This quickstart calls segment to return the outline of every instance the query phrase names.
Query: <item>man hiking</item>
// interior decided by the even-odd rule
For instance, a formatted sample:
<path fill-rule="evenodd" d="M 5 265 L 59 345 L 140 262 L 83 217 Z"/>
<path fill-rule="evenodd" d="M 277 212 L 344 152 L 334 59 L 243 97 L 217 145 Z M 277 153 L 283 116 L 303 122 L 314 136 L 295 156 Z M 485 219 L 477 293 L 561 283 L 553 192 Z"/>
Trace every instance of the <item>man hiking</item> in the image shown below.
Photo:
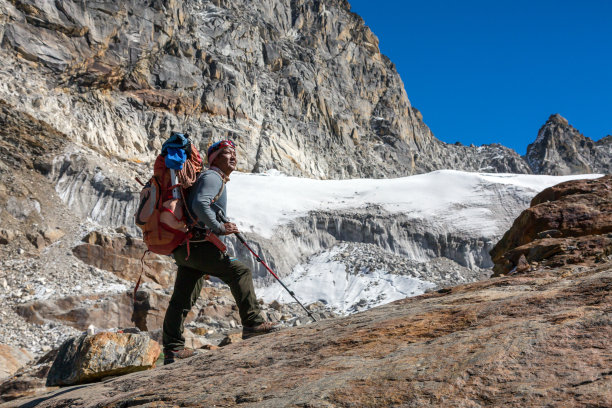
<path fill-rule="evenodd" d="M 237 226 L 232 222 L 220 223 L 217 219 L 214 206 L 226 213 L 227 195 L 225 185 L 229 180 L 229 175 L 235 170 L 237 162 L 234 143 L 230 140 L 223 140 L 210 146 L 207 152 L 209 167 L 198 176 L 185 203 L 189 214 L 194 217 L 197 224 L 194 235 L 190 243 L 179 246 L 173 253 L 178 269 L 173 293 L 164 319 L 163 330 L 164 364 L 170 364 L 176 360 L 194 355 L 194 350 L 184 348 L 185 340 L 183 336 L 184 322 L 185 318 L 198 299 L 206 275 L 216 276 L 229 286 L 238 308 L 243 328 L 243 339 L 279 330 L 278 327 L 269 322 L 265 322 L 261 315 L 254 290 L 251 270 L 235 258 L 231 258 L 221 250 L 223 244 L 219 242 L 215 245 L 210 239 L 204 241 L 206 232 L 210 231 L 217 235 L 227 235 L 239 232 Z"/>

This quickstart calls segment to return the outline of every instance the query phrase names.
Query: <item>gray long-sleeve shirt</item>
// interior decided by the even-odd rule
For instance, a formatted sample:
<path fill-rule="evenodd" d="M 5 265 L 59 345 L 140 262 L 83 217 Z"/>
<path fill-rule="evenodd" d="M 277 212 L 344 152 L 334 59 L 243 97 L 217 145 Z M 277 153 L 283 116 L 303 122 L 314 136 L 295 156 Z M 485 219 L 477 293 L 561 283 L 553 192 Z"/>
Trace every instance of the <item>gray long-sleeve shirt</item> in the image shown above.
<path fill-rule="evenodd" d="M 215 211 L 211 208 L 211 204 L 214 199 L 219 193 L 223 185 L 223 181 L 220 174 L 213 170 L 208 169 L 200 174 L 194 184 L 187 200 L 187 204 L 191 213 L 196 217 L 199 226 L 209 228 L 216 234 L 221 234 L 225 233 L 224 225 L 217 220 Z M 227 215 L 226 211 L 227 199 L 227 189 L 224 188 L 222 193 L 214 204 L 223 210 L 223 213 Z"/>

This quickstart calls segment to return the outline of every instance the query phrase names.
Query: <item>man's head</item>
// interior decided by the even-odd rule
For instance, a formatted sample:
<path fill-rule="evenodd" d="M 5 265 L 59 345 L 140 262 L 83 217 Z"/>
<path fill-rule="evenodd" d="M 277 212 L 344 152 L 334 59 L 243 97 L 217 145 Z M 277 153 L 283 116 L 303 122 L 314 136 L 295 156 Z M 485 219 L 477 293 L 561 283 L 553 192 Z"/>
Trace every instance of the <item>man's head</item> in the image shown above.
<path fill-rule="evenodd" d="M 235 170 L 237 164 L 235 150 L 235 144 L 230 140 L 224 140 L 215 143 L 209 147 L 207 154 L 209 166 L 215 166 L 228 176 L 231 172 Z"/>

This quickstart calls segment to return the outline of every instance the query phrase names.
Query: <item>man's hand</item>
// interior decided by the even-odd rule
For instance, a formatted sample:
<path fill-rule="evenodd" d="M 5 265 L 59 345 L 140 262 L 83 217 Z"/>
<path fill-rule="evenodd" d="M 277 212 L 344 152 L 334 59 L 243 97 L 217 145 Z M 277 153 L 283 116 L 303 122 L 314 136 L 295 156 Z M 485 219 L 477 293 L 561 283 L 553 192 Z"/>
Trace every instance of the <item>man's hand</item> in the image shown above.
<path fill-rule="evenodd" d="M 228 235 L 236 233 L 239 233 L 239 231 L 237 227 L 234 223 L 228 222 L 226 223 L 224 223 L 225 233 L 222 235 Z"/>

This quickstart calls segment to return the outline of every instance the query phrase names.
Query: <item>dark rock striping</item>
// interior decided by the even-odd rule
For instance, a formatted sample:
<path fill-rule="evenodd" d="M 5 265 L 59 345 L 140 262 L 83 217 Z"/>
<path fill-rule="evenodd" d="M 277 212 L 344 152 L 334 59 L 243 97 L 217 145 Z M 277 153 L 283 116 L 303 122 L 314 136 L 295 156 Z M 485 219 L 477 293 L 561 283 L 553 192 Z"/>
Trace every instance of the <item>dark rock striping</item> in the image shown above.
<path fill-rule="evenodd" d="M 50 170 L 53 157 L 59 153 L 66 143 L 66 136 L 45 122 L 41 121 L 26 113 L 20 112 L 0 98 L 0 156 L 4 163 L 14 168 L 34 169 L 43 174 L 47 174 Z"/>

